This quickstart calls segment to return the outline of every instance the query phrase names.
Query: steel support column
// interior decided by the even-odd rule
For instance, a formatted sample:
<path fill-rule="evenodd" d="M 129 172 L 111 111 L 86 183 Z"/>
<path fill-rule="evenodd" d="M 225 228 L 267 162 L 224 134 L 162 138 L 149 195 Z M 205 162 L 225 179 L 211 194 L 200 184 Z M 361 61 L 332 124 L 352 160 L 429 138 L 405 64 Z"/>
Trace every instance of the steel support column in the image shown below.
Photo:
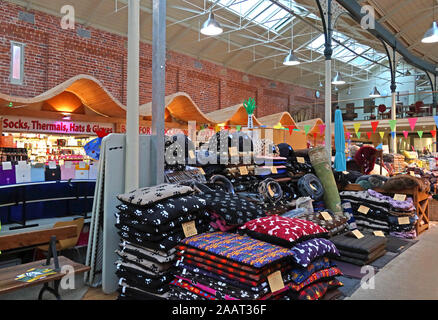
<path fill-rule="evenodd" d="M 153 24 L 152 55 L 152 134 L 157 137 L 156 144 L 156 164 L 157 184 L 164 183 L 164 147 L 165 125 L 165 77 L 166 55 L 166 0 L 153 0 Z"/>
<path fill-rule="evenodd" d="M 126 148 L 125 155 L 126 159 L 125 176 L 125 191 L 128 192 L 138 188 L 139 186 L 139 55 L 140 33 L 140 0 L 130 0 L 128 6 L 128 51 L 127 90 L 127 105 L 126 128 Z"/>

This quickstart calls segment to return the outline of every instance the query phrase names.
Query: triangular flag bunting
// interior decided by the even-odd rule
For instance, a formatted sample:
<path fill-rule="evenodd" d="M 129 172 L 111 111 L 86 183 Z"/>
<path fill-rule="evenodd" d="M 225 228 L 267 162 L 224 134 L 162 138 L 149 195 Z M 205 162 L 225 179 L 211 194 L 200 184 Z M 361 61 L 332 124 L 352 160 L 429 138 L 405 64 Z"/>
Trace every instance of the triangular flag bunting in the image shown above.
<path fill-rule="evenodd" d="M 356 134 L 357 134 L 360 128 L 361 124 L 359 123 L 354 123 L 354 126 Z"/>
<path fill-rule="evenodd" d="M 379 132 L 379 134 L 382 140 L 384 137 L 385 132 Z"/>
<path fill-rule="evenodd" d="M 437 128 L 438 126 L 438 116 L 434 116 L 434 118 Z"/>
<path fill-rule="evenodd" d="M 418 134 L 421 139 L 423 135 L 423 131 L 417 131 Z"/>
<path fill-rule="evenodd" d="M 434 139 L 436 136 L 436 130 L 431 130 L 430 132 L 432 135 Z"/>
<path fill-rule="evenodd" d="M 396 137 L 396 132 L 391 132 L 391 135 L 393 139 Z"/>
<path fill-rule="evenodd" d="M 383 148 L 383 144 L 381 143 L 375 148 L 378 150 L 382 150 Z"/>
<path fill-rule="evenodd" d="M 403 134 L 406 139 L 408 138 L 408 136 L 409 132 L 407 131 L 403 131 Z"/>
<path fill-rule="evenodd" d="M 241 125 L 237 125 L 236 128 L 237 131 L 240 131 L 242 126 Z"/>
<path fill-rule="evenodd" d="M 317 137 L 318 133 L 316 132 L 313 133 L 314 139 L 318 138 Z"/>
<path fill-rule="evenodd" d="M 351 133 L 349 132 L 344 133 L 346 134 L 347 139 L 348 141 L 351 137 Z"/>
<path fill-rule="evenodd" d="M 290 125 L 292 126 L 288 126 L 289 132 L 290 136 L 291 135 L 295 127 L 294 125 Z"/>
<path fill-rule="evenodd" d="M 410 118 L 408 119 L 411 129 L 411 131 L 414 131 L 416 123 L 418 118 Z"/>
<path fill-rule="evenodd" d="M 320 134 L 322 136 L 323 136 L 325 131 L 326 125 L 324 124 L 320 125 L 319 124 Z"/>
<path fill-rule="evenodd" d="M 370 132 L 366 132 L 368 139 L 371 140 L 371 137 L 372 133 Z"/>
<path fill-rule="evenodd" d="M 392 132 L 396 131 L 395 130 L 395 128 L 397 121 L 398 120 L 389 120 L 389 124 Z"/>
<path fill-rule="evenodd" d="M 360 139 L 361 135 L 361 132 L 356 132 L 357 137 Z"/>
<path fill-rule="evenodd" d="M 415 149 L 413 145 L 411 147 L 414 152 L 415 152 Z"/>
<path fill-rule="evenodd" d="M 373 131 L 373 133 L 375 133 L 379 123 L 379 121 L 372 121 L 371 124 Z"/>
<path fill-rule="evenodd" d="M 306 125 L 305 124 L 304 129 L 306 136 L 309 132 L 311 128 L 311 126 L 310 125 Z"/>

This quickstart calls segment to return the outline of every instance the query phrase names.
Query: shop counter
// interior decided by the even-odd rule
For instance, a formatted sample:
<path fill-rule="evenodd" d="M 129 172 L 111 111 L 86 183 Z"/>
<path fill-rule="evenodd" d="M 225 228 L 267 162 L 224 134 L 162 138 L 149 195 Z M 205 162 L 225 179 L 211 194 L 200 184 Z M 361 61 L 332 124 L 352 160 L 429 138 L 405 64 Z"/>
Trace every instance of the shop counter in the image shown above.
<path fill-rule="evenodd" d="M 26 221 L 41 218 L 51 218 L 81 214 L 86 218 L 88 212 L 91 212 L 92 205 L 94 197 L 95 180 L 70 180 L 66 181 L 55 181 L 35 182 L 0 186 L 0 218 L 3 224 L 17 223 L 21 226 L 10 228 L 11 230 L 38 226 L 36 224 L 28 225 Z"/>

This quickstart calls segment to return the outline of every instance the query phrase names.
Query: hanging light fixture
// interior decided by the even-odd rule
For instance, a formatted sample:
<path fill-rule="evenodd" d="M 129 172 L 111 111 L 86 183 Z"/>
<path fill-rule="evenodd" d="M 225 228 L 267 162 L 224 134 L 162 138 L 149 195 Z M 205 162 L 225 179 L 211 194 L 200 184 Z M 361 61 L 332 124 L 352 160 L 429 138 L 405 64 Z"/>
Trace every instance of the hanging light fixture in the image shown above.
<path fill-rule="evenodd" d="M 372 97 L 381 97 L 381 94 L 375 85 L 369 96 Z"/>
<path fill-rule="evenodd" d="M 343 79 L 340 73 L 338 71 L 332 81 L 332 84 L 337 85 L 342 85 L 346 83 Z"/>
<path fill-rule="evenodd" d="M 293 42 L 294 38 L 293 25 L 293 16 L 291 19 L 291 48 L 288 55 L 285 58 L 283 62 L 283 65 L 288 66 L 292 66 L 299 65 L 300 63 L 300 62 L 293 52 Z"/>
<path fill-rule="evenodd" d="M 201 29 L 201 33 L 208 36 L 215 36 L 221 34 L 223 31 L 223 29 L 218 21 L 215 20 L 214 15 L 211 11 L 208 18 L 205 22 L 204 22 Z"/>
<path fill-rule="evenodd" d="M 438 41 L 438 25 L 436 21 L 435 20 L 435 0 L 433 0 L 433 19 L 432 26 L 429 30 L 428 29 L 424 35 L 422 40 L 420 41 L 423 43 L 437 43 Z"/>

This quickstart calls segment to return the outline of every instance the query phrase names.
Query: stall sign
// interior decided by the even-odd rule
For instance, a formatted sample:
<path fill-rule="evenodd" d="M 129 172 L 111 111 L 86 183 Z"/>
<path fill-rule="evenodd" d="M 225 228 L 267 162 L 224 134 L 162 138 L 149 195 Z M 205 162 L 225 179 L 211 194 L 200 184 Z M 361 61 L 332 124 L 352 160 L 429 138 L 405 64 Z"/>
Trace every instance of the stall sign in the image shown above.
<path fill-rule="evenodd" d="M 94 135 L 99 130 L 104 129 L 107 133 L 111 133 L 115 132 L 114 124 L 68 121 L 60 121 L 45 119 L 36 119 L 23 117 L 9 116 L 3 116 L 2 122 L 4 131 L 18 132 L 43 133 L 79 134 Z"/>

